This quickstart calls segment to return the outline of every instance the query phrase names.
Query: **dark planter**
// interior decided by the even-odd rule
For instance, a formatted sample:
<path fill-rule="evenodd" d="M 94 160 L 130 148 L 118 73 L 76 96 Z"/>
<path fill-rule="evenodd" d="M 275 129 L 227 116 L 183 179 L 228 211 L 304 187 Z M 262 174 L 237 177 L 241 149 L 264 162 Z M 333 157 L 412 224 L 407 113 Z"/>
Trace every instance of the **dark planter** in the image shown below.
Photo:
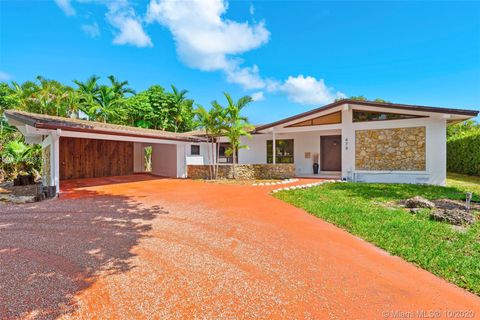
<path fill-rule="evenodd" d="M 56 186 L 45 186 L 43 187 L 43 191 L 44 193 L 46 198 L 52 198 L 56 196 Z"/>
<path fill-rule="evenodd" d="M 35 183 L 34 178 L 34 176 L 30 174 L 31 175 L 20 175 L 15 178 L 13 182 L 14 182 L 14 186 L 21 186 L 30 185 Z"/>
<path fill-rule="evenodd" d="M 314 163 L 313 166 L 313 170 L 314 174 L 318 174 L 319 170 L 319 165 L 318 163 Z"/>

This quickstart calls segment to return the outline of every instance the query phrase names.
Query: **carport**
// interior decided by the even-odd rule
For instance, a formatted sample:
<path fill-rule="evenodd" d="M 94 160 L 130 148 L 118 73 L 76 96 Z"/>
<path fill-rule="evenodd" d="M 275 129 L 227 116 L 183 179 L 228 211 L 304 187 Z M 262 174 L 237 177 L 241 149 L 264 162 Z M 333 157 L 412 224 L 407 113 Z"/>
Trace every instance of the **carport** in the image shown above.
<path fill-rule="evenodd" d="M 205 145 L 206 141 L 202 138 L 183 133 L 177 133 L 82 120 L 59 117 L 9 110 L 5 114 L 10 124 L 16 126 L 25 137 L 26 142 L 32 144 L 38 144 L 42 146 L 42 178 L 45 186 L 55 186 L 58 194 L 62 180 L 121 176 L 145 172 L 144 156 L 145 148 L 150 147 L 152 151 L 151 162 L 151 174 L 159 176 L 181 178 L 186 177 L 186 158 L 192 145 Z"/>

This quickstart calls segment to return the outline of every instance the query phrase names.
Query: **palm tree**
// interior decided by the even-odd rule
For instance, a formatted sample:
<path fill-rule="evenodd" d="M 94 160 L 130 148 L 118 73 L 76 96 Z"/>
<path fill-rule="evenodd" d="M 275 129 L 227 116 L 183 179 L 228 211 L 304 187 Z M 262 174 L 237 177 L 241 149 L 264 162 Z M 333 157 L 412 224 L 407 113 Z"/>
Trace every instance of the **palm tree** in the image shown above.
<path fill-rule="evenodd" d="M 174 102 L 174 108 L 176 109 L 174 115 L 174 132 L 177 132 L 180 126 L 180 125 L 184 120 L 182 116 L 184 115 L 184 109 L 188 108 L 189 107 L 191 108 L 193 104 L 193 100 L 186 99 L 186 94 L 189 92 L 186 90 L 179 90 L 172 84 L 171 86 L 173 94 Z"/>
<path fill-rule="evenodd" d="M 245 136 L 251 138 L 250 132 L 254 129 L 254 126 L 249 123 L 246 117 L 242 116 L 241 112 L 249 103 L 253 101 L 250 96 L 241 97 L 235 104 L 229 93 L 224 93 L 228 103 L 228 107 L 221 108 L 225 110 L 224 117 L 224 122 L 225 121 L 223 129 L 225 135 L 229 140 L 230 146 L 226 151 L 227 155 L 231 155 L 233 159 L 233 178 L 237 178 L 236 177 L 237 150 L 249 147 L 241 144 L 241 138 Z M 215 100 L 212 104 L 221 107 Z"/>
<path fill-rule="evenodd" d="M 209 156 L 210 162 L 209 173 L 209 177 L 211 180 L 214 176 L 213 168 L 214 164 L 213 159 L 213 154 L 214 144 L 214 137 L 213 133 L 216 129 L 215 128 L 215 120 L 212 116 L 211 112 L 206 110 L 203 106 L 197 104 L 197 109 L 195 110 L 195 114 L 199 122 L 201 128 L 205 129 L 205 134 L 213 149 L 209 150 Z"/>
<path fill-rule="evenodd" d="M 77 85 L 77 89 L 80 95 L 79 99 L 80 105 L 79 109 L 85 113 L 89 117 L 90 121 L 95 119 L 96 110 L 94 107 L 96 103 L 95 99 L 98 94 L 99 90 L 98 80 L 101 78 L 95 75 L 91 75 L 86 81 L 82 82 L 77 80 L 72 81 Z M 93 113 L 90 112 L 93 111 Z"/>
<path fill-rule="evenodd" d="M 64 96 L 64 101 L 66 109 L 66 114 L 68 117 L 75 118 L 79 118 L 79 114 L 80 108 L 79 109 L 80 100 L 80 96 L 78 92 L 74 89 L 70 87 L 66 86 Z"/>
<path fill-rule="evenodd" d="M 128 81 L 119 81 L 115 76 L 111 75 L 107 77 L 110 81 L 113 91 L 116 95 L 120 97 L 124 97 L 127 94 L 134 94 L 136 93 L 132 88 L 128 87 L 129 83 Z"/>
<path fill-rule="evenodd" d="M 120 112 L 122 111 L 120 107 L 123 101 L 122 98 L 117 95 L 112 87 L 104 86 L 100 86 L 98 90 L 98 95 L 94 98 L 97 104 L 90 109 L 90 114 L 94 114 L 95 120 L 103 120 L 103 122 L 111 122 L 115 119 L 120 118 L 123 114 Z"/>

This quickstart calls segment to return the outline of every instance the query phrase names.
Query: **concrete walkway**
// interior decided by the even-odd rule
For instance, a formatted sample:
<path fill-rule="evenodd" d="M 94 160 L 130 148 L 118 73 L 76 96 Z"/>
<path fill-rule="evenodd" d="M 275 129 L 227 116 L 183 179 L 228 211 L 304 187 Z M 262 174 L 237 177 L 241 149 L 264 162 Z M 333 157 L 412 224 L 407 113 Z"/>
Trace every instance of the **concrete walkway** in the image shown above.
<path fill-rule="evenodd" d="M 71 181 L 62 185 L 65 191 L 60 199 L 16 207 L 0 206 L 0 318 L 153 319 L 377 319 L 409 317 L 410 313 L 448 317 L 446 310 L 473 312 L 475 317 L 480 317 L 480 298 L 464 291 L 323 221 L 270 196 L 268 191 L 276 187 L 208 183 L 188 180 L 159 179 L 143 175 L 125 177 Z"/>

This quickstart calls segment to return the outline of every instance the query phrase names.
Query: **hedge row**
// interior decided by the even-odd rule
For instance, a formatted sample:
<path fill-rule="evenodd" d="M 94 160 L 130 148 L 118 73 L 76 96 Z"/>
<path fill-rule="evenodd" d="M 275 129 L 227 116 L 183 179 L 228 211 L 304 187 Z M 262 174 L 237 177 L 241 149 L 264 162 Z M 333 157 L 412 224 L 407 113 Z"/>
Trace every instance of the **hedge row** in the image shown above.
<path fill-rule="evenodd" d="M 455 137 L 453 137 L 447 141 L 447 171 L 454 172 L 480 176 L 480 130 L 467 135 Z"/>

